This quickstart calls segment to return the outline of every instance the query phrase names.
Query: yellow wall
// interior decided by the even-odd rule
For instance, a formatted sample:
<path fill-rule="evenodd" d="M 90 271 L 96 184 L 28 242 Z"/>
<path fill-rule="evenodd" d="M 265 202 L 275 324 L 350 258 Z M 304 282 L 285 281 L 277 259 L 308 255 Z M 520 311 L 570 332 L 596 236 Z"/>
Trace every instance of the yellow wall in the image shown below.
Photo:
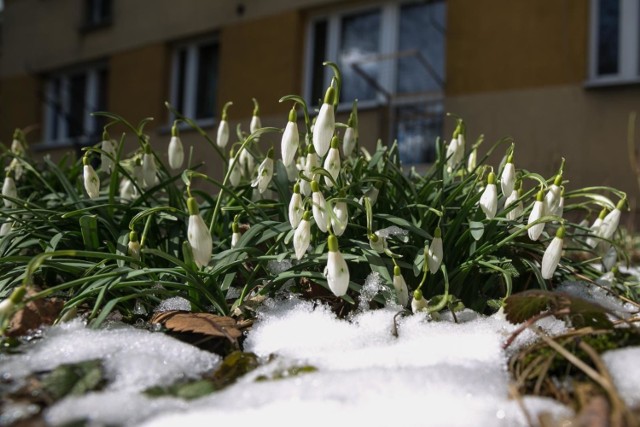
<path fill-rule="evenodd" d="M 0 141 L 6 144 L 10 144 L 12 137 L 15 128 L 33 128 L 35 132 L 28 134 L 28 141 L 37 141 L 40 134 L 40 123 L 42 115 L 41 110 L 41 104 L 39 96 L 40 88 L 39 81 L 37 77 L 26 75 L 20 75 L 0 80 Z"/>
<path fill-rule="evenodd" d="M 580 83 L 586 79 L 588 46 L 589 0 L 528 0 L 524 1 L 502 0 L 447 0 L 447 13 L 446 70 L 447 74 L 446 94 L 452 96 L 479 92 L 517 89 L 574 83 Z"/>

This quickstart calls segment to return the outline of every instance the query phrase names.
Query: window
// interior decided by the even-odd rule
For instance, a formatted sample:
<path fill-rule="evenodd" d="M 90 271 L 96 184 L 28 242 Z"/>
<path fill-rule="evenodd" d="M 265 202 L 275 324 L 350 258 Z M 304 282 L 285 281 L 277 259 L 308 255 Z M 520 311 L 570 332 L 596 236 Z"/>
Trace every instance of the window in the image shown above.
<path fill-rule="evenodd" d="M 91 116 L 93 112 L 107 110 L 107 70 L 105 66 L 91 66 L 71 71 L 52 74 L 46 81 L 44 98 L 45 114 L 45 143 L 51 145 L 71 143 L 87 144 L 94 143 L 101 134 L 104 119 Z"/>
<path fill-rule="evenodd" d="M 389 128 L 393 131 L 390 140 L 398 138 L 401 156 L 406 163 L 424 163 L 433 160 L 435 137 L 441 133 L 444 112 L 442 104 L 445 74 L 445 32 L 446 2 L 437 0 L 430 0 L 421 2 L 387 3 L 353 9 L 344 9 L 312 18 L 309 26 L 305 88 L 306 97 L 314 106 L 323 97 L 324 91 L 331 81 L 332 71 L 321 64 L 326 60 L 334 61 L 340 68 L 343 80 L 340 102 L 350 104 L 353 99 L 358 99 L 360 107 L 383 105 L 389 106 L 392 118 Z M 413 150 L 419 144 L 421 148 Z"/>
<path fill-rule="evenodd" d="M 174 50 L 173 57 L 171 95 L 172 105 L 185 116 L 198 120 L 212 120 L 215 115 L 215 103 L 217 98 L 219 49 L 217 40 L 209 38 L 193 42 L 177 45 Z"/>
<path fill-rule="evenodd" d="M 88 30 L 110 25 L 112 23 L 113 15 L 112 0 L 85 0 L 85 10 L 83 30 Z"/>
<path fill-rule="evenodd" d="M 640 32 L 638 22 L 640 22 L 640 0 L 591 0 L 591 48 L 589 78 L 592 83 L 600 84 L 633 82 L 640 81 Z"/>

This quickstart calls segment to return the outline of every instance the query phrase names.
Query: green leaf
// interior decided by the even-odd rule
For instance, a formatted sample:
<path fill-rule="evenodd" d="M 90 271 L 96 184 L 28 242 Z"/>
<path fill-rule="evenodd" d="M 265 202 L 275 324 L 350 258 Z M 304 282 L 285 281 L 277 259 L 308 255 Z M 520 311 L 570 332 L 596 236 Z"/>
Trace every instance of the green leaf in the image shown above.
<path fill-rule="evenodd" d="M 83 215 L 79 220 L 83 241 L 86 250 L 94 250 L 98 249 L 99 245 L 99 240 L 97 222 L 97 215 Z"/>
<path fill-rule="evenodd" d="M 43 387 L 56 401 L 68 395 L 81 395 L 91 391 L 99 389 L 104 384 L 103 369 L 102 364 L 100 360 L 90 360 L 72 364 L 64 364 L 59 366 L 45 376 L 42 381 Z"/>

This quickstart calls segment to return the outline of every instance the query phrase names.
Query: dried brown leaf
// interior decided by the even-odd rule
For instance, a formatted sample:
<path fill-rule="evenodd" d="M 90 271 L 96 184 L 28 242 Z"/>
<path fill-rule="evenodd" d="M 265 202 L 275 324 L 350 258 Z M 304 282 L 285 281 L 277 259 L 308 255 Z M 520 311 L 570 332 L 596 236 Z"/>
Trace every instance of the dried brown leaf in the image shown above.
<path fill-rule="evenodd" d="M 167 312 L 156 313 L 151 320 L 152 323 L 159 323 L 168 329 L 175 332 L 186 332 L 197 333 L 215 337 L 223 337 L 233 341 L 237 340 L 242 334 L 238 327 L 237 323 L 232 317 L 220 316 L 209 313 L 198 313 L 179 311 L 165 311 Z"/>

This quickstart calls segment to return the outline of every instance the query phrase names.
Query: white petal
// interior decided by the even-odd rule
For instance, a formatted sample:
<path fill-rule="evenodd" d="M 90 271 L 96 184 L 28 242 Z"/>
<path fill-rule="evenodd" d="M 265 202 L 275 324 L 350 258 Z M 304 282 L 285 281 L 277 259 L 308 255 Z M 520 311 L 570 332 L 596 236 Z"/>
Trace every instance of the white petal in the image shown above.
<path fill-rule="evenodd" d="M 536 200 L 534 203 L 532 210 L 529 216 L 527 224 L 529 225 L 543 216 L 544 208 L 544 202 Z M 531 240 L 535 241 L 538 240 L 544 229 L 545 223 L 543 222 L 538 224 L 537 224 L 528 229 L 528 234 Z"/>
<path fill-rule="evenodd" d="M 348 224 L 348 207 L 346 202 L 336 202 L 333 207 L 333 211 L 335 218 L 333 216 L 331 219 L 331 225 L 333 232 L 336 236 L 341 236 L 344 232 Z"/>
<path fill-rule="evenodd" d="M 541 271 L 543 279 L 550 279 L 553 275 L 556 269 L 561 257 L 563 244 L 563 239 L 558 237 L 554 237 L 544 253 L 541 266 Z"/>
<path fill-rule="evenodd" d="M 409 300 L 408 290 L 405 279 L 402 275 L 393 275 L 393 284 L 396 294 L 398 303 L 403 307 L 404 307 L 408 304 Z"/>
<path fill-rule="evenodd" d="M 295 253 L 296 259 L 300 260 L 309 247 L 310 241 L 310 222 L 306 220 L 302 220 L 299 224 L 294 233 L 293 242 Z"/>
<path fill-rule="evenodd" d="M 187 234 L 188 236 L 188 240 L 192 249 L 195 262 L 199 267 L 208 265 L 212 254 L 212 238 L 207 226 L 200 215 L 190 215 L 189 218 Z"/>
<path fill-rule="evenodd" d="M 443 245 L 442 238 L 435 237 L 431 243 L 429 247 L 427 260 L 428 264 L 429 271 L 433 274 L 437 272 L 441 265 L 443 260 Z"/>
<path fill-rule="evenodd" d="M 13 198 L 17 198 L 17 190 L 15 182 L 13 178 L 7 175 L 3 183 L 2 191 L 2 195 Z M 16 207 L 15 203 L 7 199 L 3 200 L 5 207 L 9 208 Z"/>
<path fill-rule="evenodd" d="M 101 143 L 101 149 L 104 153 L 101 153 L 101 162 L 100 169 L 104 171 L 112 171 L 114 164 L 114 159 L 117 153 L 117 141 L 109 139 L 111 140 L 103 140 Z"/>
<path fill-rule="evenodd" d="M 497 210 L 497 189 L 495 184 L 487 184 L 483 193 L 480 199 L 480 206 L 488 219 L 494 218 Z"/>
<path fill-rule="evenodd" d="M 295 155 L 297 151 L 299 144 L 299 136 L 297 124 L 296 122 L 288 122 L 283 133 L 281 144 L 282 161 L 285 166 L 289 166 L 293 161 Z"/>
<path fill-rule="evenodd" d="M 260 193 L 264 192 L 271 181 L 273 176 L 273 159 L 266 157 L 259 167 L 258 171 L 258 175 L 256 179 L 252 182 L 252 186 L 255 187 L 257 186 Z"/>
<path fill-rule="evenodd" d="M 515 181 L 515 167 L 513 163 L 509 162 L 505 164 L 501 177 L 501 187 L 503 195 L 511 195 L 514 189 Z"/>
<path fill-rule="evenodd" d="M 150 187 L 156 185 L 158 181 L 156 176 L 157 170 L 156 164 L 152 153 L 145 153 L 143 157 L 142 169 L 143 171 L 143 181 L 145 188 Z"/>
<path fill-rule="evenodd" d="M 318 191 L 312 193 L 312 212 L 317 226 L 319 230 L 326 234 L 327 228 L 326 201 L 322 193 Z"/>
<path fill-rule="evenodd" d="M 252 134 L 256 131 L 262 127 L 260 117 L 255 115 L 253 115 L 250 122 L 250 131 Z"/>
<path fill-rule="evenodd" d="M 356 132 L 354 128 L 348 127 L 345 132 L 343 139 L 343 153 L 345 157 L 349 157 L 352 153 L 355 147 L 356 139 Z"/>
<path fill-rule="evenodd" d="M 84 185 L 86 191 L 88 195 L 91 199 L 97 198 L 99 194 L 100 182 L 99 178 L 93 167 L 90 165 L 84 165 L 83 171 Z"/>
<path fill-rule="evenodd" d="M 229 175 L 229 183 L 233 186 L 237 186 L 239 183 L 241 178 L 242 172 L 240 164 L 233 166 L 238 160 L 237 161 L 237 156 L 230 158 L 229 161 L 229 169 L 231 169 L 231 171 Z"/>
<path fill-rule="evenodd" d="M 421 299 L 417 300 L 414 298 L 412 298 L 411 305 L 411 309 L 414 314 L 424 309 L 428 306 L 428 302 L 423 296 Z"/>
<path fill-rule="evenodd" d="M 335 129 L 335 121 L 333 105 L 323 103 L 315 123 L 313 131 L 313 145 L 318 156 L 324 157 L 329 149 L 331 139 Z"/>
<path fill-rule="evenodd" d="M 231 247 L 231 248 L 235 248 L 241 236 L 242 235 L 238 232 L 234 232 L 233 234 L 232 232 Z"/>
<path fill-rule="evenodd" d="M 175 170 L 181 168 L 184 160 L 184 149 L 181 140 L 178 136 L 173 136 L 170 141 L 168 149 L 168 161 L 171 168 Z"/>
<path fill-rule="evenodd" d="M 325 159 L 323 167 L 327 170 L 334 180 L 337 180 L 338 175 L 340 171 L 341 165 L 339 150 L 336 148 L 330 148 L 328 154 Z M 330 188 L 333 186 L 333 182 L 329 178 L 325 176 L 324 179 L 326 186 Z"/>
<path fill-rule="evenodd" d="M 292 229 L 296 229 L 300 222 L 302 218 L 303 213 L 302 204 L 302 198 L 300 193 L 293 193 L 289 205 L 288 211 L 289 219 Z"/>
<path fill-rule="evenodd" d="M 611 239 L 618 227 L 620 221 L 621 213 L 620 209 L 616 208 L 607 214 L 603 220 L 600 228 L 599 235 L 600 236 L 605 239 Z"/>
<path fill-rule="evenodd" d="M 545 208 L 544 215 L 552 215 L 554 211 L 558 210 L 558 205 L 560 200 L 561 190 L 559 186 L 552 184 L 546 194 L 544 200 L 545 204 Z"/>
<path fill-rule="evenodd" d="M 334 252 L 329 250 L 327 265 L 327 282 L 329 287 L 335 296 L 342 296 L 346 294 L 348 288 L 350 275 L 347 264 L 342 255 L 339 251 Z"/>
<path fill-rule="evenodd" d="M 227 120 L 221 120 L 218 126 L 217 133 L 217 138 L 216 142 L 219 148 L 223 148 L 227 145 L 229 137 L 229 125 Z"/>

